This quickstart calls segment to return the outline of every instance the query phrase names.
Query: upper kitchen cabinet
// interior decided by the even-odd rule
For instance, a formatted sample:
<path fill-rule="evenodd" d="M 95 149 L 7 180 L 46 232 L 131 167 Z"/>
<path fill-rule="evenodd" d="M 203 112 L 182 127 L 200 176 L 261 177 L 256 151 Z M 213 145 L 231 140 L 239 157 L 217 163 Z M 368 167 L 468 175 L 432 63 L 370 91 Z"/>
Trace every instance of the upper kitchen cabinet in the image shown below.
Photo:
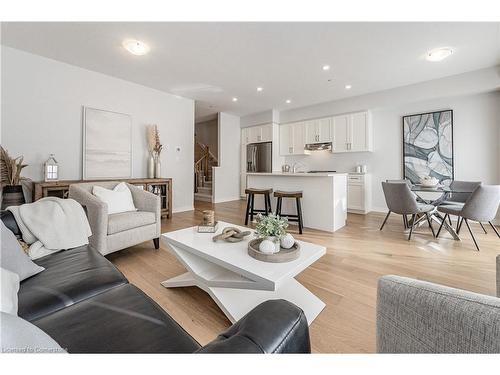
<path fill-rule="evenodd" d="M 332 152 L 347 152 L 349 149 L 349 138 L 350 129 L 349 115 L 343 116 L 337 116 L 332 119 L 333 121 L 333 148 Z"/>
<path fill-rule="evenodd" d="M 372 139 L 370 117 L 368 112 L 362 112 L 358 113 L 350 114 L 350 151 L 372 151 Z"/>
<path fill-rule="evenodd" d="M 280 132 L 279 136 L 280 142 L 280 156 L 294 155 L 305 154 L 304 147 L 306 140 L 306 134 L 307 132 L 305 123 L 299 122 L 300 123 L 286 124 L 280 126 Z"/>
<path fill-rule="evenodd" d="M 264 125 L 254 126 L 246 128 L 248 133 L 248 143 L 271 142 L 273 137 L 272 124 L 266 124 Z"/>
<path fill-rule="evenodd" d="M 307 144 L 313 143 L 332 142 L 332 118 L 324 118 L 322 119 L 306 121 L 305 126 L 305 136 Z"/>
<path fill-rule="evenodd" d="M 372 151 L 372 139 L 370 117 L 368 112 L 361 112 L 338 116 L 333 117 L 333 135 L 333 152 L 359 152 Z"/>
<path fill-rule="evenodd" d="M 249 143 L 249 133 L 248 129 L 250 128 L 242 128 L 241 131 L 241 145 L 244 146 Z"/>

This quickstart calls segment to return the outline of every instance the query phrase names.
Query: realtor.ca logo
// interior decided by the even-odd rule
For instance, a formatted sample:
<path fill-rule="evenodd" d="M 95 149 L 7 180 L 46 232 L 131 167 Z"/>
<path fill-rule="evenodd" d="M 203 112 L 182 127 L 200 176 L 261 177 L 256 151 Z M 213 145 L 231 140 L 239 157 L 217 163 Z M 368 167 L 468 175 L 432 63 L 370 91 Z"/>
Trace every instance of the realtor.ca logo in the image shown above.
<path fill-rule="evenodd" d="M 67 352 L 64 349 L 60 348 L 48 348 L 38 347 L 34 348 L 32 347 L 14 348 L 10 348 L 2 347 L 2 353 L 63 353 Z"/>

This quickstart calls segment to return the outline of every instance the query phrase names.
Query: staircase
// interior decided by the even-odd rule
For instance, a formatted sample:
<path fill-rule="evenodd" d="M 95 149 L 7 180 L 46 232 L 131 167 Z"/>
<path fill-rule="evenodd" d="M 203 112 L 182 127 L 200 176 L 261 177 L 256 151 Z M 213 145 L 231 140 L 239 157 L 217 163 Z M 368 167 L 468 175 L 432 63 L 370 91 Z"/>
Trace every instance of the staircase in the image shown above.
<path fill-rule="evenodd" d="M 196 141 L 195 142 L 195 162 L 194 166 L 195 174 L 194 179 L 195 189 L 194 200 L 201 201 L 212 202 L 212 167 L 218 165 L 218 159 L 210 151 L 208 146 Z"/>
<path fill-rule="evenodd" d="M 202 201 L 211 202 L 212 200 L 212 181 L 204 178 L 203 183 L 202 181 L 202 186 L 198 186 L 198 190 L 194 195 L 194 199 L 198 201 Z"/>

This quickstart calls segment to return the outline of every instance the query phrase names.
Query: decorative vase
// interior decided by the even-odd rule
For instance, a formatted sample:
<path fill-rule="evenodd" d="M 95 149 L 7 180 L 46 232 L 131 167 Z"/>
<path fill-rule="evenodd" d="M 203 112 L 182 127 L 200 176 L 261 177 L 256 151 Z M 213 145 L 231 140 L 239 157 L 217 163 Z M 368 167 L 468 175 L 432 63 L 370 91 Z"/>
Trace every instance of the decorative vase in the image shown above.
<path fill-rule="evenodd" d="M 274 253 L 276 253 L 280 251 L 280 239 L 275 236 L 269 236 L 265 238 L 270 241 L 274 244 Z"/>
<path fill-rule="evenodd" d="M 156 161 L 154 171 L 154 178 L 161 178 L 161 162 L 158 157 L 158 159 Z"/>
<path fill-rule="evenodd" d="M 25 198 L 23 192 L 22 185 L 8 185 L 3 187 L 2 194 L 2 204 L 1 209 L 3 210 L 10 206 L 17 206 L 21 205 L 25 203 Z"/>
<path fill-rule="evenodd" d="M 147 174 L 148 178 L 154 178 L 155 176 L 155 161 L 153 155 L 150 155 L 149 159 L 148 157 Z"/>

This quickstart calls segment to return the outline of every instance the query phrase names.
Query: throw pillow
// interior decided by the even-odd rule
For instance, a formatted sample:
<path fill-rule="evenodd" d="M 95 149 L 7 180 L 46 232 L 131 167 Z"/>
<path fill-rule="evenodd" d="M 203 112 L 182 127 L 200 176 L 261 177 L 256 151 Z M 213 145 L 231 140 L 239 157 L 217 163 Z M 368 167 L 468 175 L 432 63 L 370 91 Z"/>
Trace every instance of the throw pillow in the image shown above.
<path fill-rule="evenodd" d="M 44 268 L 35 264 L 23 250 L 13 232 L 9 230 L 0 219 L 1 235 L 0 266 L 3 268 L 15 273 L 19 276 L 20 282 L 43 271 Z"/>
<path fill-rule="evenodd" d="M 0 311 L 10 314 L 17 315 L 18 309 L 18 293 L 20 285 L 18 275 L 6 269 L 0 268 L 0 279 L 1 283 L 0 288 L 1 292 L 0 307 Z M 2 341 L 3 339 L 3 329 L 2 331 Z"/>
<path fill-rule="evenodd" d="M 0 312 L 1 341 L 1 353 L 65 353 L 64 349 L 46 333 L 39 328 L 20 317 L 3 312 Z"/>
<path fill-rule="evenodd" d="M 135 211 L 137 210 L 134 204 L 131 192 L 125 182 L 117 184 L 113 190 L 107 189 L 97 185 L 93 187 L 92 193 L 102 201 L 106 203 L 108 207 L 108 214 L 112 214 L 124 212 Z"/>

